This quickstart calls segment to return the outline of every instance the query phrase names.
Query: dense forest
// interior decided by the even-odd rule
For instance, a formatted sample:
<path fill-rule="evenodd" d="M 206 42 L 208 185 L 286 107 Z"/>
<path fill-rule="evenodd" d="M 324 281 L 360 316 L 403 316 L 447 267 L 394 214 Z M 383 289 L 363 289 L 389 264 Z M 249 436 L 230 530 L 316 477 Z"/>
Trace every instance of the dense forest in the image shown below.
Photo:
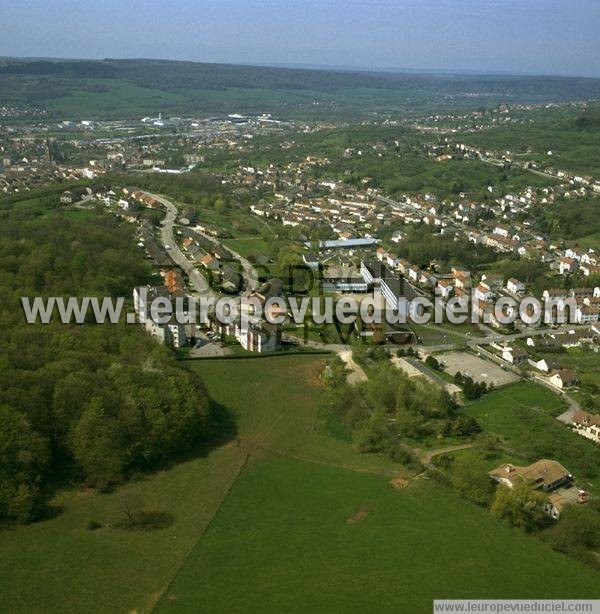
<path fill-rule="evenodd" d="M 65 325 L 58 323 L 27 325 L 21 306 L 21 296 L 130 296 L 132 287 L 146 281 L 151 273 L 128 225 L 100 212 L 58 209 L 56 194 L 20 202 L 0 203 L 0 439 L 0 517 L 27 522 L 44 515 L 48 499 L 55 487 L 69 482 L 104 489 L 169 460 L 201 444 L 215 431 L 209 401 L 202 385 L 193 373 L 179 367 L 169 350 L 155 343 L 136 325 Z"/>

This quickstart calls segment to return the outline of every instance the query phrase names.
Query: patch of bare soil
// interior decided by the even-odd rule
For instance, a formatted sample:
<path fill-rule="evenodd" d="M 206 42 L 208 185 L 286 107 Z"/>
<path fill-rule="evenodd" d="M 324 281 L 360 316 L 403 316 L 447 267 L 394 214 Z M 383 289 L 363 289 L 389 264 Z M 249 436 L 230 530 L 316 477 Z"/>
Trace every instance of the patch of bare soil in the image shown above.
<path fill-rule="evenodd" d="M 390 481 L 390 485 L 394 488 L 397 489 L 401 489 L 406 487 L 409 485 L 410 481 L 405 478 L 401 477 L 396 477 Z"/>
<path fill-rule="evenodd" d="M 360 522 L 366 518 L 371 511 L 371 508 L 367 505 L 363 506 L 347 519 L 347 524 L 356 524 Z"/>

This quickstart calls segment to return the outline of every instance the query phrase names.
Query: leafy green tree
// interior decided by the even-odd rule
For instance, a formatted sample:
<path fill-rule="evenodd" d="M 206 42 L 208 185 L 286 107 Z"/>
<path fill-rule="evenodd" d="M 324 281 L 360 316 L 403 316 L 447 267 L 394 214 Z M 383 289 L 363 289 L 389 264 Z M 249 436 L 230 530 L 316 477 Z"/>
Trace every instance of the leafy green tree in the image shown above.
<path fill-rule="evenodd" d="M 41 509 L 43 500 L 40 486 L 49 468 L 50 456 L 47 440 L 34 432 L 27 420 L 22 414 L 8 406 L 4 405 L 0 407 L 0 515 L 16 519 L 22 522 L 28 522 L 34 519 Z"/>
<path fill-rule="evenodd" d="M 434 356 L 430 355 L 425 359 L 425 364 L 434 370 L 440 370 L 441 366 L 439 362 Z"/>
<path fill-rule="evenodd" d="M 493 488 L 493 484 L 488 474 L 487 467 L 485 463 L 478 453 L 468 452 L 457 457 L 452 464 L 451 477 L 450 477 L 452 485 L 464 496 L 470 500 L 480 505 L 488 505 L 492 502 Z"/>
<path fill-rule="evenodd" d="M 555 548 L 564 552 L 597 551 L 600 547 L 600 512 L 594 510 L 591 505 L 566 505 L 562 511 L 559 521 L 544 535 Z"/>
<path fill-rule="evenodd" d="M 505 520 L 513 526 L 521 528 L 528 532 L 537 530 L 549 524 L 550 519 L 544 509 L 548 501 L 546 495 L 535 490 L 524 481 L 517 481 L 513 488 L 509 488 L 503 485 L 498 486 L 491 508 L 492 514 L 499 519 Z"/>
<path fill-rule="evenodd" d="M 355 435 L 355 444 L 358 450 L 363 453 L 370 452 L 381 452 L 385 450 L 388 445 L 388 440 L 394 437 L 386 412 L 380 409 L 372 413 Z"/>
<path fill-rule="evenodd" d="M 125 447 L 125 443 L 117 421 L 107 414 L 100 399 L 94 397 L 85 408 L 75 427 L 73 436 L 72 447 L 74 459 L 82 471 L 88 485 L 104 488 L 110 484 L 123 480 L 127 453 Z"/>
<path fill-rule="evenodd" d="M 42 503 L 42 496 L 37 486 L 25 483 L 21 483 L 9 503 L 7 516 L 14 518 L 21 524 L 28 524 L 37 518 L 40 512 Z"/>

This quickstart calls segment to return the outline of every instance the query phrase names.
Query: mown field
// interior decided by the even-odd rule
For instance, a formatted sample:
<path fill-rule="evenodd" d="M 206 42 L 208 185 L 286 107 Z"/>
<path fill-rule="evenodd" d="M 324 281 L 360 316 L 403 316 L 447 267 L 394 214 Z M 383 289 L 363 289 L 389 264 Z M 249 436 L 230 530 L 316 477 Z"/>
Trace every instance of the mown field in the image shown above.
<path fill-rule="evenodd" d="M 430 612 L 432 597 L 593 597 L 599 575 L 532 538 L 497 524 L 488 513 L 428 480 L 411 480 L 411 473 L 381 456 L 356 454 L 347 438 L 326 436 L 319 413 L 320 379 L 324 356 L 290 356 L 280 357 L 186 362 L 200 374 L 215 402 L 235 420 L 237 431 L 222 445 L 103 495 L 78 489 L 60 492 L 55 498 L 56 517 L 25 527 L 4 527 L 0 532 L 0 610 L 10 612 L 165 612 L 369 611 Z M 124 492 L 143 494 L 147 508 L 171 517 L 171 524 L 157 531 L 128 531 L 112 527 Z M 397 475 L 410 481 L 407 487 L 397 491 L 388 484 Z M 91 519 L 104 526 L 92 532 L 85 525 Z"/>
<path fill-rule="evenodd" d="M 374 467 L 372 457 L 356 457 L 343 438 L 329 439 L 314 430 L 313 415 L 287 413 L 284 421 L 276 407 L 289 394 L 271 382 L 258 360 L 244 362 L 237 375 L 253 383 L 245 388 L 227 386 L 218 363 L 196 363 L 214 397 L 238 415 L 242 432 L 255 430 L 257 411 L 272 423 L 267 446 L 259 443 L 210 527 L 158 604 L 158 612 L 173 612 L 368 611 L 371 607 L 381 611 L 429 612 L 433 596 L 458 597 L 475 596 L 486 597 L 582 594 L 593 593 L 583 578 L 596 579 L 598 575 L 526 536 L 497 524 L 488 513 L 427 480 L 412 480 L 404 490 L 390 488 L 387 466 Z M 264 400 L 270 398 L 273 410 L 266 410 Z M 255 427 L 242 426 L 250 419 Z M 285 378 L 286 367 L 277 374 Z M 294 378 L 294 368 L 287 375 Z"/>
<path fill-rule="evenodd" d="M 547 598 L 596 596 L 597 573 L 557 553 L 523 533 L 498 525 L 489 513 L 432 483 L 417 481 L 403 490 L 392 489 L 383 477 L 269 455 L 253 461 L 242 474 L 205 535 L 159 603 L 157 612 L 383 612 L 430 613 L 433 598 Z"/>

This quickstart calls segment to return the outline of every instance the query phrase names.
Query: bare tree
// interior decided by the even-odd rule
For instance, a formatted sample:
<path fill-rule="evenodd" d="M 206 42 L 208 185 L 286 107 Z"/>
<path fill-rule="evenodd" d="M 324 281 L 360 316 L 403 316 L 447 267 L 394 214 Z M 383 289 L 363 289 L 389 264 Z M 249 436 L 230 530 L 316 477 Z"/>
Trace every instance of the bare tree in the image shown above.
<path fill-rule="evenodd" d="M 124 522 L 130 525 L 135 523 L 136 519 L 144 509 L 144 498 L 138 493 L 133 492 L 123 493 L 119 500 L 118 508 L 123 517 Z"/>

